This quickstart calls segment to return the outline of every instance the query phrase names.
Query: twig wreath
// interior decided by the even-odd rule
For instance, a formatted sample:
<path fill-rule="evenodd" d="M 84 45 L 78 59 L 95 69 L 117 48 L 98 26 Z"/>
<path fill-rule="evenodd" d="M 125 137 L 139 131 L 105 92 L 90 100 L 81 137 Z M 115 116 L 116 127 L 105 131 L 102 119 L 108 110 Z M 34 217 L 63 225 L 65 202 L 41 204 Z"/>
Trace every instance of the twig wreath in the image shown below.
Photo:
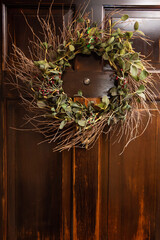
<path fill-rule="evenodd" d="M 31 41 L 30 58 L 26 57 L 22 51 L 13 44 L 13 57 L 9 69 L 16 78 L 13 84 L 17 88 L 24 103 L 30 114 L 27 119 L 32 125 L 34 130 L 42 133 L 45 137 L 45 141 L 50 143 L 56 141 L 58 145 L 53 149 L 60 151 L 76 146 L 88 148 L 92 147 L 99 136 L 102 132 L 108 133 L 113 129 L 118 129 L 119 135 L 118 139 L 125 135 L 128 143 L 140 134 L 138 129 L 141 124 L 141 117 L 144 112 L 148 114 L 148 123 L 152 115 L 149 107 L 150 101 L 157 108 L 155 97 L 155 86 L 153 76 L 146 70 L 151 67 L 148 61 L 138 52 L 133 49 L 131 40 L 138 37 L 145 41 L 147 41 L 143 32 L 139 31 L 139 23 L 135 22 L 133 31 L 125 31 L 115 26 L 125 21 L 128 19 L 128 15 L 123 15 L 118 22 L 111 22 L 111 14 L 103 20 L 103 24 L 96 24 L 89 18 L 89 14 L 82 15 L 78 14 L 68 25 L 64 25 L 61 31 L 61 36 L 57 36 L 54 21 L 50 8 L 50 13 L 46 20 L 39 17 L 39 11 L 37 14 L 38 19 L 43 31 L 45 42 L 41 41 L 39 37 L 35 34 L 31 26 L 29 26 L 34 36 L 33 41 Z M 114 87 L 109 90 L 107 95 L 101 97 L 100 104 L 85 98 L 80 90 L 75 96 L 83 99 L 79 101 L 67 96 L 63 89 L 63 74 L 66 69 L 71 67 L 70 60 L 74 59 L 76 55 L 81 54 L 89 55 L 95 53 L 99 56 L 111 66 L 115 73 Z"/>

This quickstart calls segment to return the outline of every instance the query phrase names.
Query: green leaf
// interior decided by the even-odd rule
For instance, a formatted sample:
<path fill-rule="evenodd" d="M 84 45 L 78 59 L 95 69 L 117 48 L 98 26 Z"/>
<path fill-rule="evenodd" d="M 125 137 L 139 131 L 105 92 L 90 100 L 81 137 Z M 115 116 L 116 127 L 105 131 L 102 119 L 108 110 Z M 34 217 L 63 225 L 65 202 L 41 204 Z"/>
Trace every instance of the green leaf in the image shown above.
<path fill-rule="evenodd" d="M 45 70 L 45 65 L 41 65 L 43 64 L 39 65 L 39 69 L 44 70 Z"/>
<path fill-rule="evenodd" d="M 144 92 L 145 88 L 145 86 L 144 85 L 140 85 L 140 86 L 136 92 L 138 94 L 140 94 Z"/>
<path fill-rule="evenodd" d="M 146 97 L 144 93 L 139 93 L 138 95 L 145 100 L 146 100 Z"/>
<path fill-rule="evenodd" d="M 48 72 L 55 74 L 59 74 L 60 72 L 56 70 L 51 70 Z"/>
<path fill-rule="evenodd" d="M 45 70 L 50 67 L 49 63 L 47 61 L 43 60 L 39 61 L 34 61 L 34 64 L 40 68 L 38 69 Z"/>
<path fill-rule="evenodd" d="M 108 107 L 109 103 L 110 102 L 108 97 L 105 95 L 102 97 L 102 102 L 106 104 L 106 107 Z"/>
<path fill-rule="evenodd" d="M 126 52 L 126 50 L 125 49 L 121 49 L 120 51 L 120 55 L 124 55 Z"/>
<path fill-rule="evenodd" d="M 47 49 L 48 47 L 48 43 L 46 42 L 44 42 L 40 45 L 43 47 Z"/>
<path fill-rule="evenodd" d="M 108 39 L 107 44 L 109 44 L 113 43 L 114 39 L 114 37 L 112 37 Z"/>
<path fill-rule="evenodd" d="M 75 113 L 80 112 L 80 109 L 78 108 L 72 108 L 72 111 Z"/>
<path fill-rule="evenodd" d="M 51 62 L 49 62 L 49 65 L 53 68 L 55 68 L 58 67 Z"/>
<path fill-rule="evenodd" d="M 63 129 L 66 124 L 66 122 L 67 121 L 63 120 L 60 125 L 59 128 L 59 129 Z"/>
<path fill-rule="evenodd" d="M 71 64 L 69 62 L 65 62 L 64 65 L 66 67 L 71 67 Z"/>
<path fill-rule="evenodd" d="M 66 94 L 62 94 L 61 97 L 61 103 L 65 103 L 67 99 L 67 95 Z"/>
<path fill-rule="evenodd" d="M 131 65 L 130 69 L 130 73 L 133 78 L 137 79 L 138 70 L 137 67 L 136 67 L 133 65 Z"/>
<path fill-rule="evenodd" d="M 97 106 L 102 109 L 105 109 L 106 108 L 106 104 L 102 102 L 97 105 Z"/>
<path fill-rule="evenodd" d="M 137 31 L 139 27 L 139 24 L 137 20 L 134 25 L 134 29 Z"/>
<path fill-rule="evenodd" d="M 69 106 L 67 106 L 65 110 L 67 110 L 65 111 L 71 113 L 72 111 L 71 107 Z"/>
<path fill-rule="evenodd" d="M 80 106 L 75 102 L 72 102 L 71 105 L 71 107 L 75 107 L 80 108 L 82 107 Z"/>
<path fill-rule="evenodd" d="M 101 47 L 104 48 L 108 45 L 106 44 L 108 43 L 104 42 L 102 44 L 101 42 Z"/>
<path fill-rule="evenodd" d="M 126 14 L 122 16 L 121 19 L 123 21 L 125 21 L 130 17 Z"/>
<path fill-rule="evenodd" d="M 76 48 L 72 45 L 69 45 L 69 49 L 72 53 L 75 49 Z"/>
<path fill-rule="evenodd" d="M 121 29 L 119 28 L 117 28 L 117 33 L 120 34 L 121 34 Z"/>
<path fill-rule="evenodd" d="M 125 69 L 125 62 L 122 58 L 118 58 L 118 62 L 120 66 L 124 71 Z"/>
<path fill-rule="evenodd" d="M 138 60 L 139 58 L 139 53 L 136 52 L 132 54 L 130 58 L 130 60 Z"/>
<path fill-rule="evenodd" d="M 137 62 L 134 62 L 134 66 L 135 64 L 137 68 L 143 70 L 144 68 L 144 67 L 141 61 Z"/>
<path fill-rule="evenodd" d="M 83 95 L 81 90 L 78 91 L 78 96 L 82 96 Z"/>
<path fill-rule="evenodd" d="M 107 52 L 111 51 L 113 49 L 113 45 L 111 45 L 105 48 L 106 53 Z"/>
<path fill-rule="evenodd" d="M 143 80 L 147 78 L 149 74 L 146 70 L 145 70 L 141 71 L 141 72 L 139 76 L 140 79 Z"/>
<path fill-rule="evenodd" d="M 94 45 L 92 45 L 88 48 L 92 50 L 93 48 L 94 50 Z"/>
<path fill-rule="evenodd" d="M 55 112 L 55 108 L 53 107 L 52 106 L 51 111 Z"/>
<path fill-rule="evenodd" d="M 110 89 L 110 92 L 112 96 L 116 96 L 117 94 L 117 89 L 114 87 Z"/>
<path fill-rule="evenodd" d="M 78 112 L 75 114 L 77 119 L 81 119 L 82 115 L 82 112 Z"/>
<path fill-rule="evenodd" d="M 42 65 L 47 63 L 46 62 L 45 60 L 41 60 L 39 61 L 34 61 L 34 63 L 37 67 L 38 66 L 42 64 Z"/>
<path fill-rule="evenodd" d="M 84 127 L 86 125 L 86 121 L 84 120 L 78 120 L 78 125 Z"/>
<path fill-rule="evenodd" d="M 142 31 L 138 30 L 135 32 L 137 32 L 141 35 L 145 36 L 145 35 Z"/>
<path fill-rule="evenodd" d="M 37 106 L 40 108 L 45 108 L 46 106 L 45 102 L 43 101 L 37 101 Z"/>
<path fill-rule="evenodd" d="M 125 110 L 126 109 L 130 109 L 132 107 L 127 103 L 126 102 L 122 109 Z"/>
<path fill-rule="evenodd" d="M 61 105 L 61 106 L 65 111 L 67 107 L 67 104 L 64 103 L 64 104 Z"/>
<path fill-rule="evenodd" d="M 96 33 L 97 29 L 97 27 L 92 27 L 88 32 L 89 36 L 91 36 Z"/>
<path fill-rule="evenodd" d="M 109 58 L 108 54 L 106 53 L 108 52 L 105 52 L 102 57 L 103 57 L 104 60 L 108 60 Z"/>
<path fill-rule="evenodd" d="M 88 48 L 84 48 L 82 52 L 82 53 L 87 55 L 91 54 L 91 52 Z"/>
<path fill-rule="evenodd" d="M 132 50 L 132 46 L 130 42 L 128 40 L 124 42 L 124 46 L 125 46 L 127 50 Z"/>
<path fill-rule="evenodd" d="M 62 59 L 63 60 L 59 61 L 59 65 L 63 65 L 64 64 L 64 60 Z"/>
<path fill-rule="evenodd" d="M 129 62 L 125 62 L 125 71 L 129 71 L 130 69 L 131 64 Z"/>
<path fill-rule="evenodd" d="M 125 93 L 121 90 L 118 91 L 119 95 L 124 95 Z"/>
<path fill-rule="evenodd" d="M 80 36 L 80 32 L 78 30 L 77 33 L 78 39 Z"/>
<path fill-rule="evenodd" d="M 133 32 L 126 32 L 125 34 L 127 38 L 132 38 L 133 34 Z"/>
<path fill-rule="evenodd" d="M 75 58 L 75 54 L 73 54 L 67 58 L 69 59 L 67 60 L 71 60 Z"/>
<path fill-rule="evenodd" d="M 117 37 L 118 35 L 117 31 L 116 33 L 115 31 L 113 34 L 112 32 L 112 36 Z"/>
<path fill-rule="evenodd" d="M 108 119 L 108 125 L 110 125 L 112 118 L 112 117 L 111 115 Z"/>

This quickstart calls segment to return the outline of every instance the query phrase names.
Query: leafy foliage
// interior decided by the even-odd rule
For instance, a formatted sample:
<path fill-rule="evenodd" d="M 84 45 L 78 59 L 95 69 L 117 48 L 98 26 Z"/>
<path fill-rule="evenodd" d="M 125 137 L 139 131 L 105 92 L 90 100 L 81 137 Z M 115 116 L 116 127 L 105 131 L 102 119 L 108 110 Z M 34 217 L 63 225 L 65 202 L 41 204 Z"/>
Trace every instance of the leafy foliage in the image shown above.
<path fill-rule="evenodd" d="M 140 82 L 140 85 L 136 93 L 140 98 L 145 99 L 145 89 L 143 82 L 148 76 L 149 74 L 145 68 L 140 58 L 140 54 L 134 51 L 131 40 L 135 33 L 142 34 L 138 29 L 139 27 L 139 23 L 135 22 L 134 27 L 134 31 L 123 31 L 119 28 L 115 29 L 116 22 L 111 25 L 109 29 L 107 28 L 103 30 L 97 26 L 92 26 L 90 20 L 82 17 L 77 19 L 74 27 L 76 31 L 69 29 L 71 37 L 68 40 L 68 42 L 64 41 L 55 49 L 56 57 L 53 62 L 51 61 L 49 49 L 52 47 L 46 42 L 42 42 L 42 47 L 48 55 L 48 61 L 46 56 L 44 60 L 34 61 L 34 63 L 42 73 L 38 77 L 42 85 L 38 88 L 34 89 L 38 107 L 49 109 L 47 117 L 58 119 L 60 122 L 59 129 L 63 129 L 68 123 L 73 122 L 76 124 L 78 129 L 86 129 L 96 123 L 98 119 L 110 113 L 111 113 L 108 121 L 108 125 L 125 119 L 126 113 L 131 110 L 130 101 L 131 103 L 132 98 L 136 97 L 130 90 L 128 80 L 129 76 L 136 81 Z M 103 96 L 100 103 L 96 104 L 88 100 L 88 104 L 86 105 L 77 101 L 75 102 L 66 95 L 62 87 L 63 82 L 61 78 L 63 73 L 67 67 L 70 67 L 70 60 L 80 53 L 87 55 L 93 54 L 91 53 L 93 52 L 102 57 L 105 62 L 106 60 L 115 71 L 115 86 L 109 90 L 108 95 Z M 128 15 L 123 15 L 120 20 L 125 22 L 128 18 Z M 77 96 L 84 98 L 82 91 L 79 90 Z"/>
<path fill-rule="evenodd" d="M 112 22 L 110 18 L 116 11 L 103 20 L 103 27 L 89 19 L 89 14 L 85 13 L 82 16 L 79 12 L 75 18 L 60 30 L 60 36 L 57 36 L 55 25 L 52 15 L 52 11 L 49 11 L 48 19 L 42 19 L 38 14 L 37 18 L 42 29 L 44 39 L 43 43 L 33 30 L 34 37 L 30 48 L 31 57 L 29 59 L 23 52 L 23 51 L 13 44 L 13 57 L 10 62 L 14 63 L 9 65 L 9 70 L 13 79 L 13 84 L 19 91 L 23 104 L 30 113 L 26 116 L 26 121 L 32 125 L 34 131 L 39 132 L 45 137 L 44 142 L 53 142 L 58 141 L 53 151 L 69 149 L 73 146 L 78 146 L 87 148 L 92 147 L 96 140 L 102 132 L 108 133 L 113 129 L 118 129 L 118 136 L 115 137 L 118 141 L 124 134 L 128 143 L 133 139 L 139 135 L 139 127 L 146 128 L 146 126 L 142 126 L 142 117 L 146 112 L 148 117 L 147 125 L 152 115 L 150 101 L 155 108 L 158 109 L 157 104 L 155 100 L 157 89 L 152 75 L 148 73 L 147 68 L 152 68 L 148 61 L 141 57 L 141 53 L 135 51 L 132 46 L 132 42 L 134 38 L 139 38 L 148 41 L 143 32 L 139 30 L 139 24 L 135 21 L 133 31 L 125 31 L 115 26 L 128 20 L 128 15 L 121 16 L 117 22 Z M 114 86 L 106 91 L 103 97 L 95 102 L 85 98 L 81 90 L 71 98 L 67 96 L 63 89 L 63 74 L 66 69 L 71 67 L 73 59 L 79 54 L 89 55 L 95 53 L 100 56 L 106 65 L 110 65 L 114 72 Z M 121 124 L 117 125 L 118 121 Z M 106 129 L 103 128 L 108 125 Z"/>

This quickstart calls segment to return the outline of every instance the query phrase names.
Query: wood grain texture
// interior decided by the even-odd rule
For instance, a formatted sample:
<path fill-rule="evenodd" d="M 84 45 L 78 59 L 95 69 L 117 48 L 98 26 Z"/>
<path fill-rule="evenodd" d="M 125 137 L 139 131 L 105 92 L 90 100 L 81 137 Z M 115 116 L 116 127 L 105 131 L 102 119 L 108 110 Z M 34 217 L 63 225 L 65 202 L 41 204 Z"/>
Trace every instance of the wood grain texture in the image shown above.
<path fill-rule="evenodd" d="M 156 173 L 155 177 L 156 185 L 156 190 L 155 188 L 156 194 L 156 201 L 155 218 L 155 238 L 156 240 L 160 239 L 160 208 L 160 146 L 160 118 L 158 113 L 155 114 L 156 120 L 157 129 L 156 134 L 156 140 L 157 140 L 156 144 L 157 158 Z M 159 104 L 160 106 L 160 103 Z"/>
<path fill-rule="evenodd" d="M 34 134 L 28 131 L 17 131 L 10 129 L 11 125 L 18 128 L 23 122 L 23 118 L 24 110 L 17 105 L 15 101 L 8 101 L 7 114 L 8 118 L 7 122 L 9 131 L 8 134 L 8 171 L 9 173 L 8 178 L 8 239 L 26 239 L 27 237 L 30 239 L 36 239 L 38 236 L 43 237 L 49 237 L 52 239 L 60 239 L 61 225 L 62 219 L 61 212 L 62 206 L 61 202 L 62 190 L 62 170 L 61 153 L 52 153 L 52 146 L 48 144 L 38 145 L 36 144 L 42 140 L 42 137 L 38 134 Z"/>
<path fill-rule="evenodd" d="M 85 239 L 93 240 L 98 233 L 99 229 L 96 228 L 96 212 L 99 212 L 98 183 L 98 143 L 96 143 L 92 150 L 87 151 L 84 149 L 74 149 L 73 164 L 73 239 L 78 240 Z"/>
<path fill-rule="evenodd" d="M 1 135 L 3 137 L 0 142 L 1 149 L 0 153 L 1 152 L 0 160 L 1 164 L 0 172 L 1 178 L 1 186 L 0 190 L 1 200 L 1 227 L 0 229 L 1 237 L 3 240 L 7 239 L 7 220 L 8 210 L 7 206 L 8 202 L 8 197 L 7 190 L 8 186 L 7 175 L 7 167 L 8 169 L 7 162 L 7 143 L 6 120 L 6 100 L 5 102 L 3 98 L 1 98 L 1 102 L 0 106 L 1 108 L 0 110 L 2 118 L 1 119 L 0 123 L 2 128 Z"/>
<path fill-rule="evenodd" d="M 108 144 L 105 140 L 102 145 L 102 141 L 105 139 L 103 135 L 103 140 L 101 136 L 98 141 L 95 145 L 92 150 L 87 151 L 84 149 L 74 149 L 73 162 L 73 239 L 78 240 L 84 239 L 93 240 L 100 240 L 107 239 L 107 233 L 108 199 L 107 193 L 108 185 Z"/>
<path fill-rule="evenodd" d="M 73 155 L 73 239 L 78 240 L 84 239 L 93 240 L 100 240 L 107 239 L 108 205 L 108 191 L 107 193 L 108 185 L 108 141 L 106 141 L 106 136 L 102 135 L 91 150 L 79 149 L 74 148 Z M 100 99 L 96 98 L 89 98 L 90 101 L 94 101 L 95 103 L 99 103 Z M 83 102 L 85 101 L 79 98 L 74 99 Z M 87 106 L 87 101 L 85 103 Z"/>
<path fill-rule="evenodd" d="M 108 196 L 109 182 L 109 142 L 108 137 L 104 134 L 102 134 L 99 140 L 99 154 L 100 154 L 99 158 L 100 162 L 99 177 L 99 190 L 100 194 L 99 207 L 99 238 L 96 239 L 103 240 L 108 240 L 108 202 L 109 194 Z"/>
<path fill-rule="evenodd" d="M 6 240 L 7 238 L 7 156 L 7 152 L 6 147 L 7 149 L 6 138 L 7 134 L 6 133 L 6 102 L 3 95 L 3 79 L 4 81 L 3 74 L 3 70 L 2 72 L 3 66 L 3 61 L 2 54 L 4 54 L 3 48 L 4 50 L 3 41 L 3 36 L 2 31 L 3 33 L 3 28 L 2 21 L 0 21 L 0 70 L 0 239 Z M 0 0 L 0 7 L 1 17 L 4 19 L 3 11 L 3 7 Z"/>
<path fill-rule="evenodd" d="M 110 149 L 109 172 L 109 205 L 108 220 L 109 218 L 108 235 L 110 240 L 123 239 L 141 240 L 150 239 L 155 239 L 155 225 L 156 221 L 155 217 L 157 192 L 156 187 L 158 182 L 156 178 L 157 174 L 158 161 L 159 159 L 157 144 L 159 140 L 159 135 L 156 133 L 160 126 L 157 122 L 157 115 L 152 121 L 145 133 L 140 137 L 130 144 L 123 154 L 120 157 L 119 155 L 123 148 L 125 142 L 124 139 L 119 143 L 112 145 L 115 139 L 111 141 Z M 143 120 L 145 124 L 145 116 Z"/>
<path fill-rule="evenodd" d="M 61 239 L 71 240 L 72 231 L 71 229 L 72 223 L 72 167 L 73 151 L 71 150 L 69 151 L 65 150 L 67 151 L 63 151 L 62 156 L 62 226 Z"/>
<path fill-rule="evenodd" d="M 0 239 L 7 240 L 160 240 L 160 234 L 160 162 L 160 118 L 158 112 L 154 113 L 155 117 L 144 135 L 129 145 L 123 155 L 119 156 L 125 142 L 123 138 L 119 144 L 113 145 L 114 138 L 107 140 L 104 134 L 100 137 L 92 150 L 75 149 L 61 153 L 52 153 L 52 145 L 45 144 L 37 145 L 43 138 L 39 134 L 25 131 L 14 131 L 11 127 L 20 127 L 24 122 L 23 117 L 26 111 L 19 104 L 19 100 L 15 92 L 10 92 L 8 86 L 2 86 L 0 94 L 0 125 L 1 135 L 0 146 L 1 150 L 0 173 L 0 197 L 1 201 L 0 212 Z M 39 29 L 35 19 L 36 8 L 39 1 L 21 0 L 23 1 L 4 0 L 7 11 L 8 27 L 16 42 L 27 54 L 26 39 L 31 38 L 30 32 L 25 24 L 24 19 L 20 12 L 22 9 L 38 33 Z M 98 80 L 102 70 L 102 63 L 84 57 L 76 62 L 74 68 L 79 74 L 77 79 L 81 80 L 83 72 L 92 72 Z M 125 1 L 109 0 L 101 1 L 91 0 L 88 9 L 94 8 L 94 19 L 101 20 L 102 5 L 122 4 L 118 8 L 127 8 L 126 4 L 130 5 L 130 14 L 133 1 Z M 66 6 L 65 10 L 69 9 L 70 0 L 57 1 L 54 13 L 57 28 L 62 25 L 62 6 Z M 41 15 L 44 16 L 51 1 L 46 1 L 42 4 Z M 154 15 L 158 24 L 159 5 L 154 7 Z M 140 6 L 141 12 L 145 6 L 143 1 L 137 2 Z M 97 93 L 103 91 L 95 86 L 92 91 Z M 11 39 L 8 37 L 8 50 L 11 51 Z M 82 0 L 75 0 L 76 8 L 81 4 Z M 0 74 L 1 84 L 7 77 Z M 150 12 L 143 10 L 143 19 Z M 73 87 L 75 90 L 78 84 L 74 81 Z M 158 46 L 154 45 L 158 54 L 159 52 Z M 135 15 L 140 14 L 140 9 Z M 89 100 L 99 101 L 93 98 Z M 153 17 L 153 12 L 149 17 Z M 23 25 L 23 34 L 21 29 Z"/>

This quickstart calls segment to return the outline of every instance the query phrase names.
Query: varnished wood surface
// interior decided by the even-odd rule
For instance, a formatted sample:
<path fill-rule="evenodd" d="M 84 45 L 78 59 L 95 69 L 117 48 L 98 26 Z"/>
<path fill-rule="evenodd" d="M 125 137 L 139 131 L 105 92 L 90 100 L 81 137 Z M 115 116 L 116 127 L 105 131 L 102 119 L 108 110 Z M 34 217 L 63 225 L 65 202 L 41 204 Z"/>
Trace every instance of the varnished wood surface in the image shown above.
<path fill-rule="evenodd" d="M 61 239 L 65 239 L 68 240 L 72 239 L 72 227 L 71 229 L 72 223 L 72 216 L 73 210 L 72 206 L 73 202 L 72 195 L 73 188 L 72 183 L 72 177 L 73 177 L 72 173 L 72 169 L 73 151 L 71 150 L 69 151 L 63 151 L 62 156 L 62 216 Z"/>
<path fill-rule="evenodd" d="M 156 220 L 156 216 L 159 216 L 160 213 L 157 207 L 157 193 L 160 191 L 156 188 L 159 186 L 159 172 L 158 174 L 159 166 L 159 153 L 158 151 L 160 138 L 158 133 L 160 127 L 158 113 L 154 112 L 155 116 L 145 133 L 140 137 L 131 143 L 122 155 L 119 157 L 124 141 L 123 139 L 121 143 L 112 145 L 115 139 L 112 140 L 110 146 L 109 181 L 109 212 L 108 219 L 109 223 L 108 228 L 108 233 L 111 239 L 115 240 L 118 239 L 131 239 L 136 240 L 151 239 L 155 239 L 155 232 L 159 233 L 159 227 L 157 227 L 158 222 Z"/>
<path fill-rule="evenodd" d="M 160 115 L 154 111 L 154 117 L 145 134 L 130 144 L 123 154 L 119 155 L 125 143 L 124 138 L 119 143 L 113 144 L 116 137 L 107 139 L 104 133 L 91 150 L 79 149 L 57 153 L 52 153 L 52 144 L 36 144 L 44 139 L 41 135 L 27 131 L 14 131 L 11 126 L 20 128 L 24 121 L 25 110 L 19 104 L 19 100 L 15 92 L 10 92 L 7 86 L 3 86 L 0 97 L 1 103 L 1 112 L 0 124 L 1 128 L 0 153 L 1 158 L 0 165 L 0 197 L 1 201 L 0 210 L 0 239 L 7 240 L 160 240 L 160 230 L 159 226 L 160 218 L 160 154 L 159 150 L 160 140 Z M 11 34 L 15 37 L 17 43 L 27 54 L 26 41 L 32 36 L 26 26 L 22 29 L 25 23 L 20 11 L 22 9 L 38 32 L 38 26 L 35 20 L 35 14 L 38 1 L 16 1 L 6 0 L 7 17 Z M 93 60 L 91 65 L 87 67 L 88 58 L 75 63 L 74 70 L 84 72 L 95 72 L 95 77 L 102 72 L 102 64 Z M 69 7 L 70 1 L 56 1 L 57 5 L 54 11 L 58 27 L 63 23 L 60 19 L 62 13 L 61 9 L 62 3 L 66 4 L 66 12 Z M 91 0 L 89 7 L 94 7 L 94 18 L 101 19 L 102 1 L 98 1 Z M 106 6 L 120 3 L 116 1 L 103 1 Z M 50 1 L 46 1 L 41 12 L 45 16 L 46 6 Z M 133 5 L 132 1 L 121 1 L 122 5 Z M 9 37 L 7 43 L 9 54 L 11 41 Z M 2 82 L 6 80 L 2 73 L 0 75 Z M 75 0 L 75 4 L 79 5 L 81 1 Z M 95 92 L 102 91 L 95 86 Z M 134 4 L 143 4 L 135 1 Z M 91 99 L 97 101 L 99 99 Z M 144 116 L 144 124 L 146 119 Z"/>
<path fill-rule="evenodd" d="M 62 217 L 61 213 L 62 205 L 62 168 L 61 153 L 52 153 L 52 145 L 45 144 L 37 145 L 43 138 L 38 134 L 34 134 L 27 131 L 26 132 L 13 130 L 9 127 L 16 126 L 20 126 L 23 122 L 23 118 L 24 110 L 17 105 L 16 102 L 9 102 L 8 105 L 7 119 L 8 129 L 8 172 L 10 173 L 8 176 L 8 239 L 12 240 L 15 239 L 36 239 L 40 236 L 45 236 L 46 238 L 52 236 L 53 239 L 60 239 Z"/>

